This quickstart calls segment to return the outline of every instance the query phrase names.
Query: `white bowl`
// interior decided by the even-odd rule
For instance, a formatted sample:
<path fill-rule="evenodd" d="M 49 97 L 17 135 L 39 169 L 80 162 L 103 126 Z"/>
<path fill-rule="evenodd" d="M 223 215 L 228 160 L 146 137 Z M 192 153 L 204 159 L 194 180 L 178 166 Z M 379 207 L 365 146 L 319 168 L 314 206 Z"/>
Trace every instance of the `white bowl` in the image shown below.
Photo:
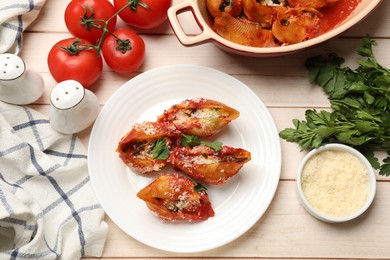
<path fill-rule="evenodd" d="M 376 190 L 376 178 L 374 170 L 369 162 L 360 152 L 353 148 L 349 146 L 341 144 L 329 144 L 313 150 L 308 153 L 304 158 L 299 168 L 296 180 L 297 187 L 299 198 L 303 207 L 313 216 L 320 220 L 331 223 L 336 223 L 348 221 L 356 218 L 362 214 L 368 209 L 372 202 L 375 196 Z M 309 201 L 303 190 L 302 185 L 302 174 L 305 166 L 310 159 L 322 152 L 331 150 L 332 151 L 342 151 L 347 152 L 356 157 L 363 165 L 366 168 L 368 176 L 368 184 L 369 188 L 367 197 L 364 204 L 359 208 L 350 214 L 341 217 L 337 216 L 333 216 L 329 214 L 324 213 L 314 207 Z"/>
<path fill-rule="evenodd" d="M 210 22 L 210 16 L 207 10 L 205 0 L 187 0 L 172 6 L 168 11 L 168 19 L 173 30 L 180 42 L 186 46 L 191 46 L 201 44 L 208 42 L 212 42 L 222 49 L 228 52 L 244 56 L 257 57 L 272 57 L 286 55 L 298 52 L 316 46 L 337 36 L 360 22 L 366 17 L 380 4 L 381 0 L 362 0 L 357 7 L 347 19 L 333 29 L 315 38 L 299 43 L 290 45 L 275 47 L 251 47 L 238 44 L 223 38 L 214 31 Z M 178 17 L 180 13 L 191 11 L 201 31 L 199 34 L 187 34 L 183 29 L 181 22 Z"/>

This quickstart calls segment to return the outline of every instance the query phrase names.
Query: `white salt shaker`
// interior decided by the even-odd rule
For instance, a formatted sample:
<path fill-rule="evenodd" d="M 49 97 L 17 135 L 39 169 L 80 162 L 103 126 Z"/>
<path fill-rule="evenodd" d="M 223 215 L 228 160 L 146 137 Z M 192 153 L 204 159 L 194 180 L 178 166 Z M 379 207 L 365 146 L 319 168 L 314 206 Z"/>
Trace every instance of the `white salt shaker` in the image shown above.
<path fill-rule="evenodd" d="M 72 80 L 66 80 L 56 85 L 51 92 L 50 96 L 51 108 L 50 106 L 49 118 L 50 124 L 52 128 L 61 133 L 67 134 L 71 134 L 79 132 L 90 126 L 96 118 L 99 112 L 99 103 L 95 94 L 82 86 L 78 81 Z"/>
<path fill-rule="evenodd" d="M 32 103 L 38 99 L 42 94 L 44 90 L 44 85 L 42 76 L 38 73 L 31 70 L 27 70 L 24 62 L 18 55 L 7 53 L 3 53 L 5 54 L 0 54 L 0 100 L 11 104 L 22 105 L 26 105 Z"/>

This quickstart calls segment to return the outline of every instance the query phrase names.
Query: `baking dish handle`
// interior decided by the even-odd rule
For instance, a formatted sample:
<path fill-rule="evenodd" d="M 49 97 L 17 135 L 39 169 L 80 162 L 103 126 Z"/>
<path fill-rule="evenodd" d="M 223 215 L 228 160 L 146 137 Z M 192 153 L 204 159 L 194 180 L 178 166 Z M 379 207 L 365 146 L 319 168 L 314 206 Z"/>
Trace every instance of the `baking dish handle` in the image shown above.
<path fill-rule="evenodd" d="M 208 40 L 212 38 L 210 34 L 198 21 L 195 16 L 194 11 L 196 7 L 194 5 L 195 1 L 189 0 L 191 1 L 185 1 L 181 3 L 171 6 L 168 10 L 168 18 L 172 28 L 180 42 L 184 45 L 192 45 L 199 44 Z M 194 35 L 189 35 L 185 33 L 179 21 L 178 16 L 179 13 L 185 12 L 186 11 L 191 11 L 197 23 L 201 30 L 200 34 Z"/>

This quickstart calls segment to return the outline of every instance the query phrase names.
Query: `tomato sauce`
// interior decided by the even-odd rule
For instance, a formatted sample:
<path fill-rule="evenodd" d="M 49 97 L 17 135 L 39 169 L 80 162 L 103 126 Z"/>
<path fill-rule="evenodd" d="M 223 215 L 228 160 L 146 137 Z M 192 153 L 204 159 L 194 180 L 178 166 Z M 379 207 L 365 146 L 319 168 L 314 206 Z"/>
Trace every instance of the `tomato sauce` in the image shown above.
<path fill-rule="evenodd" d="M 227 13 L 229 15 L 222 14 L 211 17 L 211 26 L 214 31 L 225 39 L 243 45 L 255 47 L 270 47 L 294 44 L 314 38 L 330 31 L 345 21 L 363 0 L 341 0 L 331 1 L 299 0 L 291 1 L 291 6 L 288 0 L 286 6 L 266 6 L 257 0 L 241 0 L 243 6 L 243 11 L 240 16 L 235 17 L 229 13 L 230 9 L 224 10 L 221 13 Z M 247 24 L 252 24 L 251 28 L 255 27 L 254 30 L 247 30 Z M 314 6 L 322 6 L 333 2 L 333 4 L 315 9 Z M 208 1 L 225 2 L 222 0 L 203 0 Z M 270 40 L 271 44 L 265 43 L 265 38 Z M 270 31 L 273 37 L 268 37 Z M 217 13 L 222 11 L 218 8 Z M 253 39 L 250 42 L 247 38 Z"/>
<path fill-rule="evenodd" d="M 328 31 L 335 27 L 349 17 L 351 14 L 356 8 L 361 1 L 362 0 L 341 0 L 332 6 L 322 8 L 319 10 L 323 15 L 320 20 L 320 25 L 324 32 Z"/>

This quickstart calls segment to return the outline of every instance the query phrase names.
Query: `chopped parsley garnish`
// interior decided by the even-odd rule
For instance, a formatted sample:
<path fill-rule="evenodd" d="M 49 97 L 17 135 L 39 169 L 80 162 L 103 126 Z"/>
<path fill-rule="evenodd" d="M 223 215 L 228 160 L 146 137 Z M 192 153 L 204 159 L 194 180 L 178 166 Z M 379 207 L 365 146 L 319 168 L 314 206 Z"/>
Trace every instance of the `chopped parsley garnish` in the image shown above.
<path fill-rule="evenodd" d="M 169 156 L 170 152 L 168 146 L 167 146 L 165 138 L 160 138 L 162 139 L 158 139 L 155 145 L 154 151 L 153 154 L 153 159 L 157 159 L 166 160 Z"/>
<path fill-rule="evenodd" d="M 218 141 L 212 142 L 201 141 L 201 144 L 211 148 L 215 150 L 216 151 L 220 151 L 222 148 L 222 143 Z"/>
<path fill-rule="evenodd" d="M 201 191 L 205 191 L 208 189 L 206 187 L 199 183 L 198 182 L 194 188 L 194 190 L 198 192 Z"/>
<path fill-rule="evenodd" d="M 181 145 L 184 147 L 188 147 L 192 148 L 198 145 L 200 145 L 200 141 L 198 137 L 196 136 L 191 135 L 187 135 L 183 134 L 183 137 L 181 141 Z"/>
<path fill-rule="evenodd" d="M 183 137 L 181 141 L 181 145 L 184 147 L 188 147 L 192 148 L 199 145 L 203 145 L 211 148 L 215 150 L 216 151 L 220 151 L 222 148 L 222 143 L 218 141 L 212 142 L 202 141 L 196 136 L 191 135 L 187 135 L 183 134 Z"/>

